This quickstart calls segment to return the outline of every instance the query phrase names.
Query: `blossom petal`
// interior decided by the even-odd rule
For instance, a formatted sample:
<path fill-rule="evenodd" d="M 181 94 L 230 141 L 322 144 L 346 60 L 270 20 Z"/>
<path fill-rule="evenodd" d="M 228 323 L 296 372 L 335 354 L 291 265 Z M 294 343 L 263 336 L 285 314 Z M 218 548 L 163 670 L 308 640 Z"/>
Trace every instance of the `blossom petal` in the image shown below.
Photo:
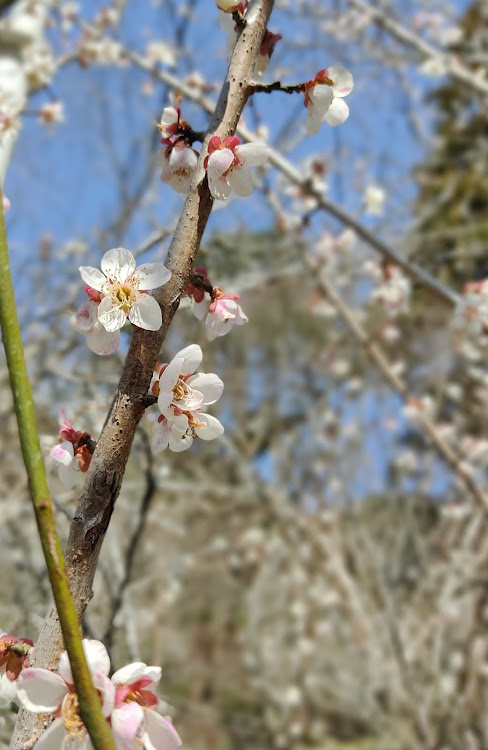
<path fill-rule="evenodd" d="M 75 326 L 78 331 L 85 334 L 92 332 L 98 321 L 98 303 L 93 300 L 88 300 L 77 311 L 75 319 Z"/>
<path fill-rule="evenodd" d="M 68 441 L 64 441 L 64 442 L 53 447 L 50 454 L 54 459 L 65 466 L 69 466 L 73 461 L 74 457 L 74 453 L 73 444 Z"/>
<path fill-rule="evenodd" d="M 349 109 L 347 103 L 340 98 L 335 98 L 327 111 L 324 118 L 327 123 L 332 126 L 336 126 L 342 124 L 349 117 Z"/>
<path fill-rule="evenodd" d="M 229 149 L 220 149 L 209 155 L 207 166 L 207 171 L 209 182 L 217 180 L 224 175 L 234 161 L 234 153 Z"/>
<path fill-rule="evenodd" d="M 265 163 L 269 157 L 269 149 L 267 145 L 263 143 L 247 143 L 236 147 L 235 151 L 239 158 L 246 166 L 250 167 L 259 166 Z"/>
<path fill-rule="evenodd" d="M 162 321 L 162 316 L 160 307 L 156 299 L 148 294 L 141 294 L 138 300 L 132 306 L 129 313 L 129 321 L 134 325 L 145 330 L 156 331 L 161 327 Z"/>
<path fill-rule="evenodd" d="M 103 643 L 95 639 L 83 639 L 82 643 L 84 651 L 91 674 L 94 676 L 98 673 L 102 675 L 108 676 L 110 669 L 110 659 L 107 651 Z M 58 665 L 58 673 L 68 684 L 72 685 L 74 684 L 67 652 L 63 651 L 61 654 Z"/>
<path fill-rule="evenodd" d="M 140 278 L 139 289 L 144 290 L 152 290 L 164 285 L 171 277 L 171 272 L 161 263 L 147 263 L 149 264 L 144 264 L 137 268 L 137 274 Z"/>
<path fill-rule="evenodd" d="M 55 720 L 41 736 L 38 740 L 35 746 L 36 750 L 59 750 L 64 747 L 64 741 L 67 736 L 66 729 L 62 719 L 59 718 Z"/>
<path fill-rule="evenodd" d="M 99 322 L 97 327 L 91 332 L 86 335 L 86 343 L 90 350 L 99 355 L 103 355 L 105 356 L 113 353 L 118 349 L 120 342 L 120 330 L 114 331 L 108 331 Z"/>
<path fill-rule="evenodd" d="M 214 199 L 221 200 L 226 200 L 229 196 L 231 192 L 231 188 L 228 182 L 224 177 L 214 180 L 209 178 L 208 183 L 210 192 Z"/>
<path fill-rule="evenodd" d="M 112 299 L 109 297 L 104 297 L 99 306 L 98 311 L 98 317 L 99 321 L 107 331 L 114 332 L 122 328 L 126 321 L 126 313 L 119 307 L 114 305 Z"/>
<path fill-rule="evenodd" d="M 35 712 L 46 712 L 51 713 L 57 710 L 61 704 L 65 695 L 69 692 L 65 681 L 60 675 L 45 669 L 33 668 L 27 668 L 22 670 L 17 680 L 17 691 L 18 697 L 23 706 L 29 710 Z"/>
<path fill-rule="evenodd" d="M 80 266 L 79 269 L 82 279 L 85 283 L 94 289 L 101 292 L 106 281 L 106 278 L 102 272 L 98 269 L 93 267 L 85 266 Z"/>
<path fill-rule="evenodd" d="M 136 736 L 140 726 L 144 718 L 144 712 L 142 707 L 134 701 L 124 704 L 119 708 L 115 708 L 111 715 L 111 723 L 115 739 L 118 746 L 124 750 L 130 750 L 132 743 Z"/>
<path fill-rule="evenodd" d="M 166 367 L 159 380 L 160 392 L 158 398 L 158 405 L 161 412 L 172 402 L 173 396 L 173 389 L 177 382 L 180 374 L 182 371 L 182 366 L 184 361 L 183 357 L 177 356 L 176 355 Z"/>
<path fill-rule="evenodd" d="M 218 419 L 208 414 L 200 413 L 198 416 L 198 421 L 205 423 L 205 427 L 198 427 L 194 429 L 199 438 L 206 441 L 212 440 L 218 437 L 224 433 L 224 428 Z"/>
<path fill-rule="evenodd" d="M 101 268 L 104 274 L 111 279 L 121 282 L 125 282 L 134 271 L 136 267 L 136 263 L 132 253 L 124 248 L 120 247 L 108 251 L 104 255 L 101 261 Z"/>
<path fill-rule="evenodd" d="M 332 66 L 328 68 L 328 76 L 333 82 L 332 90 L 335 97 L 343 97 L 348 95 L 353 88 L 353 76 L 348 70 L 341 66 Z"/>
<path fill-rule="evenodd" d="M 169 441 L 169 432 L 168 423 L 166 418 L 157 424 L 156 429 L 154 433 L 151 445 L 151 453 L 156 454 L 168 447 Z"/>
<path fill-rule="evenodd" d="M 148 667 L 145 663 L 139 662 L 134 662 L 116 671 L 112 676 L 112 682 L 116 685 L 126 685 L 131 684 L 142 677 L 148 677 L 153 682 L 158 682 L 161 677 L 161 667 L 155 666 Z"/>
<path fill-rule="evenodd" d="M 253 179 L 250 171 L 245 165 L 241 165 L 230 172 L 228 178 L 229 184 L 236 194 L 242 197 L 247 197 L 252 193 L 253 185 Z"/>
<path fill-rule="evenodd" d="M 191 388 L 195 388 L 203 394 L 203 404 L 207 405 L 215 403 L 221 396 L 223 391 L 224 385 L 222 380 L 215 373 L 198 373 L 188 378 L 187 383 Z"/>
<path fill-rule="evenodd" d="M 116 692 L 115 686 L 108 676 L 107 676 L 99 672 L 93 676 L 93 682 L 96 689 L 100 694 L 102 699 L 102 710 L 103 716 L 108 717 L 112 712 L 114 708 Z"/>
<path fill-rule="evenodd" d="M 193 440 L 194 439 L 187 435 L 180 437 L 170 435 L 169 448 L 172 452 L 181 452 L 185 451 L 191 447 Z"/>
<path fill-rule="evenodd" d="M 142 737 L 143 743 L 146 750 L 173 750 L 182 744 L 181 739 L 170 721 L 164 718 L 152 710 L 147 710 L 145 713 L 144 729 Z"/>
<path fill-rule="evenodd" d="M 201 347 L 195 344 L 191 344 L 180 351 L 175 356 L 175 358 L 183 358 L 183 361 L 180 372 L 187 374 L 193 374 L 200 365 L 203 358 L 203 353 Z"/>

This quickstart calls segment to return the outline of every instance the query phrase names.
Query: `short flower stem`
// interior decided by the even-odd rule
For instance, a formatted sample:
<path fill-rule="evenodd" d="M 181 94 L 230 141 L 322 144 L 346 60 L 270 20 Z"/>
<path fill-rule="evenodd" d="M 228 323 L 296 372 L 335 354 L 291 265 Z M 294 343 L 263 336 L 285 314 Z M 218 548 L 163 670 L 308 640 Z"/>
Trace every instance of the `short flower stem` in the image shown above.
<path fill-rule="evenodd" d="M 55 522 L 52 504 L 47 485 L 45 469 L 37 432 L 31 386 L 28 378 L 16 308 L 8 255 L 7 237 L 2 205 L 2 195 L 0 190 L 0 323 L 9 374 L 23 457 L 27 473 L 29 488 L 42 547 L 65 646 L 68 653 L 79 704 L 80 716 L 91 738 L 94 750 L 116 750 L 110 727 L 102 714 L 99 696 L 93 685 L 81 642 L 80 626 L 70 588 Z"/>
<path fill-rule="evenodd" d="M 305 84 L 303 83 L 292 85 L 282 85 L 280 81 L 276 81 L 268 84 L 251 83 L 251 93 L 267 93 L 269 94 L 275 91 L 280 91 L 288 94 L 297 93 L 303 93 L 304 91 Z"/>

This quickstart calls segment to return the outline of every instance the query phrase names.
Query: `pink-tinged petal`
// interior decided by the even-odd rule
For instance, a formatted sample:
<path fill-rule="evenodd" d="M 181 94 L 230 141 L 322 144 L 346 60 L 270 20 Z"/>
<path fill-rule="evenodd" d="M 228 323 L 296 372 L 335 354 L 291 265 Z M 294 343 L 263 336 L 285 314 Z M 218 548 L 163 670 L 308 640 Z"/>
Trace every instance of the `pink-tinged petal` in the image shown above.
<path fill-rule="evenodd" d="M 99 672 L 92 676 L 94 685 L 101 695 L 102 699 L 102 712 L 105 717 L 109 717 L 114 708 L 116 691 L 115 686 L 112 682 L 109 677 Z"/>
<path fill-rule="evenodd" d="M 112 299 L 109 297 L 104 297 L 99 306 L 98 311 L 98 317 L 99 321 L 108 332 L 114 332 L 121 329 L 127 320 L 125 312 L 121 308 L 114 306 Z"/>
<path fill-rule="evenodd" d="M 44 669 L 32 668 L 28 668 L 22 670 L 17 680 L 17 691 L 18 697 L 23 706 L 29 710 L 37 713 L 41 712 L 52 713 L 58 709 L 69 690 L 63 678 L 57 674 Z"/>
<path fill-rule="evenodd" d="M 347 104 L 341 98 L 334 98 L 333 102 L 326 113 L 324 118 L 327 123 L 332 126 L 336 126 L 342 124 L 349 117 L 349 109 Z"/>
<path fill-rule="evenodd" d="M 90 350 L 99 355 L 105 356 L 113 353 L 118 349 L 120 342 L 120 330 L 113 332 L 109 332 L 99 322 L 96 329 L 86 335 L 86 343 Z"/>
<path fill-rule="evenodd" d="M 205 423 L 205 427 L 198 427 L 194 429 L 199 438 L 206 441 L 212 440 L 220 436 L 224 433 L 224 428 L 220 421 L 211 415 L 202 413 L 197 415 L 198 421 Z"/>
<path fill-rule="evenodd" d="M 89 286 L 98 291 L 102 291 L 103 287 L 106 281 L 106 277 L 104 275 L 100 270 L 93 267 L 81 266 L 80 265 L 79 270 L 82 278 L 85 283 Z"/>
<path fill-rule="evenodd" d="M 170 721 L 164 718 L 154 711 L 148 709 L 145 714 L 144 730 L 142 736 L 143 743 L 146 750 L 173 750 L 181 745 L 182 741 Z"/>
<path fill-rule="evenodd" d="M 111 716 L 111 723 L 114 736 L 118 747 L 122 750 L 131 750 L 132 743 L 136 737 L 140 726 L 144 718 L 144 710 L 140 705 L 133 701 L 124 704 L 119 708 L 114 709 Z"/>
<path fill-rule="evenodd" d="M 172 391 L 177 382 L 182 370 L 182 366 L 184 362 L 184 358 L 177 354 L 166 367 L 159 379 L 160 395 L 158 402 L 161 412 L 162 410 L 161 405 L 167 406 L 171 403 L 173 396 Z M 159 399 L 163 394 L 163 398 Z"/>
<path fill-rule="evenodd" d="M 253 185 L 252 175 L 247 167 L 243 165 L 232 170 L 227 177 L 230 187 L 241 197 L 247 197 L 252 193 Z"/>
<path fill-rule="evenodd" d="M 212 153 L 209 157 L 207 166 L 207 170 L 209 182 L 219 179 L 230 167 L 234 160 L 234 153 L 229 149 L 222 149 Z"/>
<path fill-rule="evenodd" d="M 149 263 L 140 266 L 137 270 L 137 274 L 140 278 L 139 289 L 144 290 L 152 290 L 164 285 L 171 277 L 171 272 L 161 263 Z"/>
<path fill-rule="evenodd" d="M 175 356 L 175 358 L 182 358 L 183 361 L 180 372 L 187 374 L 193 374 L 200 365 L 203 358 L 203 353 L 199 345 L 192 344 L 179 351 Z"/>
<path fill-rule="evenodd" d="M 156 454 L 168 447 L 170 434 L 168 426 L 167 420 L 163 420 L 157 424 L 153 437 L 151 445 L 151 453 Z"/>
<path fill-rule="evenodd" d="M 249 167 L 259 166 L 265 163 L 269 157 L 269 150 L 267 145 L 263 143 L 248 143 L 243 145 L 237 146 L 235 150 L 240 160 L 242 160 L 245 165 Z"/>
<path fill-rule="evenodd" d="M 68 441 L 64 441 L 64 442 L 53 447 L 50 454 L 55 460 L 59 462 L 65 466 L 69 466 L 73 461 L 74 457 L 74 453 L 73 444 Z"/>
<path fill-rule="evenodd" d="M 215 403 L 221 396 L 223 391 L 224 385 L 222 380 L 215 373 L 197 373 L 188 379 L 187 383 L 191 388 L 195 388 L 203 394 L 203 404 L 207 405 Z"/>
<path fill-rule="evenodd" d="M 214 199 L 221 200 L 226 200 L 229 196 L 231 192 L 231 188 L 225 177 L 214 180 L 209 178 L 208 183 L 210 192 Z"/>
<path fill-rule="evenodd" d="M 77 311 L 75 319 L 75 326 L 78 331 L 85 334 L 92 332 L 98 321 L 98 303 L 92 300 L 88 300 Z"/>
<path fill-rule="evenodd" d="M 64 750 L 67 737 L 66 729 L 62 720 L 59 718 L 55 720 L 41 736 L 35 745 L 36 750 Z"/>
<path fill-rule="evenodd" d="M 353 88 L 353 76 L 348 70 L 341 66 L 332 66 L 328 68 L 328 76 L 333 82 L 332 90 L 335 97 L 343 97 L 348 95 Z"/>
<path fill-rule="evenodd" d="M 148 294 L 141 294 L 138 300 L 132 306 L 129 313 L 129 321 L 134 325 L 145 330 L 156 331 L 161 327 L 162 321 L 162 316 L 160 307 L 156 299 Z"/>
<path fill-rule="evenodd" d="M 136 267 L 136 263 L 132 253 L 124 248 L 119 247 L 108 251 L 104 255 L 101 262 L 101 268 L 104 274 L 111 279 L 121 282 L 125 282 L 134 271 Z"/>
<path fill-rule="evenodd" d="M 137 681 L 141 677 L 145 674 L 146 664 L 141 662 L 134 662 L 123 667 L 115 672 L 111 678 L 114 685 L 129 685 Z"/>

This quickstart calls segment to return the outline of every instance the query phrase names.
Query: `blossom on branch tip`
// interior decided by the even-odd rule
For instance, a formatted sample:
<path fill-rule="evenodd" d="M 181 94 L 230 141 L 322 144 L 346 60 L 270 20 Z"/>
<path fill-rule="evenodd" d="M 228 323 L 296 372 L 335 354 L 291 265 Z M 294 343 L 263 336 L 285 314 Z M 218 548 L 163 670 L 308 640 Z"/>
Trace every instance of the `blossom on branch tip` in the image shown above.
<path fill-rule="evenodd" d="M 196 437 L 206 440 L 211 440 L 223 434 L 224 428 L 216 418 L 201 411 L 202 407 L 215 403 L 220 397 L 223 391 L 223 383 L 219 377 L 212 373 L 195 373 L 202 360 L 202 349 L 197 345 L 190 345 L 176 354 L 170 363 L 163 366 L 151 387 L 151 391 L 158 399 L 158 406 L 161 413 L 153 439 L 152 446 L 153 453 L 157 453 L 167 447 L 174 452 L 180 452 L 188 449 Z"/>
<path fill-rule="evenodd" d="M 160 328 L 162 321 L 161 311 L 158 302 L 146 291 L 163 285 L 171 278 L 171 272 L 161 263 L 153 263 L 145 264 L 136 269 L 135 259 L 129 251 L 123 248 L 116 248 L 105 253 L 101 262 L 101 271 L 93 267 L 81 266 L 79 270 L 83 280 L 89 285 L 90 289 L 100 293 L 101 299 L 97 312 L 98 320 L 107 331 L 112 333 L 121 330 L 127 319 L 134 325 L 142 329 L 155 331 Z"/>
<path fill-rule="evenodd" d="M 340 66 L 331 66 L 330 68 L 319 71 L 313 80 L 305 83 L 304 88 L 305 98 L 304 103 L 307 109 L 307 134 L 312 135 L 317 134 L 323 121 L 332 126 L 340 125 L 349 117 L 349 109 L 343 98 L 349 94 L 353 87 L 353 78 L 351 73 L 346 69 Z"/>
<path fill-rule="evenodd" d="M 226 200 L 233 189 L 240 197 L 245 197 L 251 194 L 253 186 L 252 176 L 249 167 L 260 166 L 268 160 L 269 154 L 268 146 L 262 143 L 253 143 L 241 144 L 240 139 L 234 136 L 228 136 L 222 140 L 217 135 L 210 139 L 208 147 L 208 154 L 203 163 L 207 173 L 210 192 L 215 199 Z"/>

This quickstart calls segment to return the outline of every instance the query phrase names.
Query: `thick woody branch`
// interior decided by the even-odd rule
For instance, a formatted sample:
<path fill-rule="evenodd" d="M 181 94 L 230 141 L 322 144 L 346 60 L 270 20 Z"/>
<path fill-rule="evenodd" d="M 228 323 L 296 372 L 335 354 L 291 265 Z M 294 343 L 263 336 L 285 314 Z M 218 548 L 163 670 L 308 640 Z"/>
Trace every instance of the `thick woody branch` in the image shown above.
<path fill-rule="evenodd" d="M 162 307 L 163 325 L 157 333 L 135 328 L 120 383 L 91 463 L 86 484 L 81 495 L 72 523 L 65 557 L 78 615 L 82 614 L 91 596 L 93 580 L 100 550 L 121 485 L 136 428 L 142 416 L 153 370 L 169 326 L 179 304 L 180 297 L 188 282 L 193 264 L 213 203 L 203 167 L 208 142 L 214 134 L 222 138 L 234 133 L 239 119 L 251 91 L 250 85 L 260 47 L 273 5 L 273 0 L 256 0 L 246 15 L 247 24 L 238 37 L 222 90 L 205 137 L 196 175 L 189 190 L 169 251 L 167 265 L 172 273 L 171 280 L 154 295 Z M 59 628 L 55 613 L 50 611 L 36 644 L 35 661 L 36 666 L 53 666 L 62 647 Z M 26 712 L 21 711 L 10 750 L 26 750 L 34 744 L 24 745 L 41 730 L 40 724 L 34 727 Z"/>

